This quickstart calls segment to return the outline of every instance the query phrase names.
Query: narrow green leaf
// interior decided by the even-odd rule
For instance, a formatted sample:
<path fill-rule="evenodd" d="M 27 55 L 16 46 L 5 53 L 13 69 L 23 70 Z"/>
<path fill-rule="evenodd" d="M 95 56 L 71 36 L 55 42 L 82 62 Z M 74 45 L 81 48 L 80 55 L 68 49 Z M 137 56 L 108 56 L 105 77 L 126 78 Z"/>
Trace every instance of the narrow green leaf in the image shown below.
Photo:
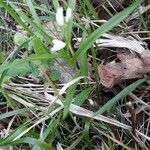
<path fill-rule="evenodd" d="M 24 125 L 22 126 L 17 129 L 15 130 L 17 131 L 15 131 L 9 135 L 4 139 L 0 139 L 0 147 L 7 146 L 9 145 L 10 147 L 10 145 L 16 137 L 27 129 L 27 127 L 28 126 Z"/>
<path fill-rule="evenodd" d="M 87 39 L 83 40 L 80 44 L 79 48 L 75 54 L 75 56 L 74 60 L 75 60 L 83 55 L 94 43 L 100 36 L 110 30 L 122 21 L 132 12 L 137 8 L 139 4 L 139 0 L 137 0 L 127 8 L 122 11 L 118 13 L 110 19 L 96 30 L 89 35 Z"/>
<path fill-rule="evenodd" d="M 34 54 L 28 57 L 23 58 L 18 60 L 16 60 L 13 62 L 9 63 L 5 63 L 1 65 L 0 66 L 0 73 L 7 69 L 12 68 L 17 65 L 27 62 L 31 61 L 35 61 L 40 60 L 40 61 L 44 60 L 44 61 L 49 59 L 60 58 L 63 56 L 59 54 L 52 54 L 46 53 L 48 54 L 38 55 Z"/>
<path fill-rule="evenodd" d="M 10 117 L 16 115 L 22 114 L 29 111 L 29 109 L 25 108 L 17 110 L 6 112 L 8 113 L 0 114 L 0 120 L 4 119 L 8 117 Z"/>
<path fill-rule="evenodd" d="M 84 2 L 88 9 L 88 11 L 90 14 L 91 15 L 98 19 L 98 15 L 95 10 L 91 2 L 91 0 L 85 0 L 85 2 Z M 88 16 L 89 16 L 89 15 L 88 14 Z"/>
<path fill-rule="evenodd" d="M 85 89 L 75 97 L 74 104 L 79 105 L 77 106 L 81 106 L 83 103 L 93 90 L 94 89 L 90 87 L 90 88 Z"/>
<path fill-rule="evenodd" d="M 40 27 L 35 23 L 34 23 L 32 19 L 27 16 L 22 10 L 12 3 L 10 3 L 10 4 L 12 8 L 11 9 L 13 8 L 15 10 L 19 10 L 17 12 L 21 19 L 22 18 L 23 19 L 32 26 L 35 31 L 34 32 L 36 31 L 40 33 L 47 42 L 49 42 L 49 44 L 51 44 L 52 38 L 52 37 L 47 34 L 42 27 Z M 20 22 L 16 22 L 19 23 L 20 25 Z M 34 35 L 33 33 L 32 35 Z"/>
<path fill-rule="evenodd" d="M 32 0 L 27 0 L 27 4 L 29 8 L 34 19 L 36 24 L 40 27 L 42 27 L 40 20 L 33 5 Z"/>
<path fill-rule="evenodd" d="M 12 145 L 21 144 L 25 143 L 34 145 L 35 146 L 41 147 L 39 148 L 42 150 L 52 150 L 54 149 L 50 146 L 48 146 L 50 145 L 38 139 L 33 138 L 29 137 L 25 137 L 27 138 L 22 138 L 13 142 L 11 142 Z"/>
<path fill-rule="evenodd" d="M 80 59 L 80 67 L 81 69 L 80 70 L 81 76 L 88 76 L 88 65 L 87 54 L 83 54 L 81 58 Z"/>
<path fill-rule="evenodd" d="M 76 90 L 77 83 L 73 84 L 72 87 L 71 85 L 67 91 L 67 93 L 64 105 L 64 109 L 63 118 L 66 118 L 67 114 L 68 114 L 70 105 L 73 100 L 73 97 Z"/>
<path fill-rule="evenodd" d="M 58 0 L 53 0 L 53 4 L 55 9 L 57 10 L 60 6 Z"/>
<path fill-rule="evenodd" d="M 35 37 L 32 42 L 33 42 L 33 46 L 35 53 L 35 54 L 39 55 L 47 53 L 49 51 L 46 46 L 42 43 L 41 39 L 37 37 Z"/>
<path fill-rule="evenodd" d="M 116 103 L 116 102 L 122 98 L 123 98 L 133 91 L 134 90 L 140 85 L 147 80 L 146 79 L 145 77 L 144 79 L 140 79 L 128 86 L 119 93 L 113 98 L 110 100 L 101 108 L 95 113 L 95 116 L 99 114 L 101 114 L 105 112 L 105 111 L 109 111 Z"/>
<path fill-rule="evenodd" d="M 0 52 L 0 63 L 2 63 L 4 61 L 5 57 L 5 56 L 4 52 Z M 0 51 L 1 51 L 1 50 L 0 49 Z"/>
<path fill-rule="evenodd" d="M 41 140 L 45 140 L 47 138 L 51 138 L 52 142 L 55 138 L 54 139 L 54 135 L 56 135 L 56 131 L 59 126 L 61 123 L 60 119 L 62 115 L 63 114 L 61 114 L 56 117 L 58 118 L 52 118 L 46 129 L 44 130 L 43 135 L 43 139 Z"/>
<path fill-rule="evenodd" d="M 87 147 L 90 149 L 92 149 L 92 145 L 91 147 L 89 132 L 90 128 L 91 120 L 90 118 L 85 118 L 85 124 L 83 132 L 84 143 L 89 146 Z"/>
<path fill-rule="evenodd" d="M 12 56 L 9 60 L 9 63 L 13 62 L 15 59 L 20 50 L 28 44 L 28 41 L 29 43 L 31 39 L 28 40 L 24 43 L 17 47 Z M 8 70 L 4 70 L 6 71 L 2 72 L 0 79 L 0 85 L 1 85 L 5 76 L 6 75 Z M 0 72 L 1 74 L 1 70 Z"/>
<path fill-rule="evenodd" d="M 74 52 L 71 45 L 72 30 L 73 24 L 73 12 L 75 8 L 75 3 L 76 5 L 75 0 L 71 0 L 68 2 L 68 6 L 67 9 L 70 8 L 71 8 L 72 12 L 72 18 L 70 18 L 68 22 L 67 21 L 64 27 L 64 35 L 66 44 L 68 49 L 70 49 L 71 54 L 74 55 Z"/>
<path fill-rule="evenodd" d="M 6 75 L 11 76 L 9 77 L 18 76 L 16 75 L 21 76 L 26 76 L 30 71 L 31 73 L 31 68 L 29 62 L 25 62 L 27 63 L 24 63 L 17 65 L 12 68 L 9 68 Z"/>
<path fill-rule="evenodd" d="M 33 33 L 28 27 L 21 19 L 17 14 L 16 11 L 13 10 L 11 6 L 6 3 L 6 1 L 1 0 L 0 3 L 8 12 L 15 20 L 15 21 L 23 27 L 30 35 L 35 35 Z"/>

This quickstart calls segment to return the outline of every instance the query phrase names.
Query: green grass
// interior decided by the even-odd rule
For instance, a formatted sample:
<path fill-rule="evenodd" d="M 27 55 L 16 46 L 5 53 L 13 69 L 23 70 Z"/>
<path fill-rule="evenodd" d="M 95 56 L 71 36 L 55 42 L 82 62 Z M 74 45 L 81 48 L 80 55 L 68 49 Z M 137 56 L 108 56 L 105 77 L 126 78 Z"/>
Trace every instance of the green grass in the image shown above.
<path fill-rule="evenodd" d="M 96 28 L 89 22 L 84 22 L 83 17 L 89 19 L 89 21 L 95 20 L 99 20 L 99 16 L 96 11 L 90 0 L 81 1 L 69 0 L 68 2 L 64 1 L 63 8 L 65 12 L 69 6 L 73 12 L 73 17 L 60 28 L 57 24 L 55 18 L 56 11 L 61 5 L 58 0 L 54 0 L 50 2 L 46 0 L 43 1 L 29 0 L 22 2 L 0 0 L 0 6 L 7 15 L 21 28 L 17 32 L 21 32 L 25 36 L 26 42 L 18 46 L 14 44 L 13 50 L 9 50 L 9 59 L 7 59 L 8 55 L 0 53 L 0 125 L 6 124 L 8 134 L 5 133 L 5 137 L 0 137 L 0 148 L 11 146 L 15 149 L 22 149 L 45 150 L 55 149 L 61 145 L 65 149 L 100 149 L 105 146 L 111 149 L 134 149 L 134 146 L 131 133 L 129 136 L 128 131 L 131 131 L 131 124 L 125 120 L 119 120 L 123 115 L 123 113 L 113 117 L 113 112 L 119 113 L 118 106 L 127 111 L 129 108 L 121 107 L 126 105 L 128 95 L 132 92 L 138 93 L 138 97 L 140 97 L 140 88 L 146 87 L 148 83 L 147 77 L 142 79 L 129 81 L 122 83 L 126 86 L 123 90 L 116 86 L 107 90 L 100 84 L 97 67 L 102 61 L 101 56 L 103 60 L 109 60 L 109 55 L 95 44 L 96 40 L 109 31 L 115 34 L 124 33 L 129 29 L 123 29 L 117 25 L 121 24 L 123 27 L 122 21 L 132 13 L 138 11 L 140 1 L 136 0 L 126 8 L 121 11 L 116 13 L 108 20 L 104 23 L 98 23 Z M 69 72 L 72 68 L 75 73 L 70 82 L 66 83 L 64 79 L 63 82 L 58 75 L 52 73 L 51 67 L 60 61 L 67 62 L 67 68 L 65 64 L 59 65 L 54 69 L 59 70 L 60 65 L 65 72 Z M 56 38 L 66 43 L 65 48 L 56 52 L 51 52 L 52 40 Z M 79 48 L 75 48 L 73 38 L 83 37 L 79 44 Z M 145 144 L 135 143 L 140 147 L 148 147 L 148 135 L 145 136 Z M 115 123 L 116 119 L 121 122 L 116 128 L 113 127 L 114 123 L 108 121 L 111 116 Z M 100 122 L 93 119 L 97 117 L 104 117 L 104 121 Z M 45 24 L 50 21 L 49 33 L 46 31 Z M 103 4 L 100 8 L 104 7 L 107 13 L 112 11 Z M 93 82 L 89 78 L 89 73 L 90 69 L 94 69 L 91 75 Z M 146 22 L 142 21 L 143 25 L 143 29 L 147 29 Z M 93 104 L 89 103 L 88 99 L 92 99 Z M 116 138 L 117 134 L 120 138 L 119 140 Z M 123 130 L 119 130 L 118 126 Z M 138 25 L 135 25 L 137 30 Z M 115 32 L 118 28 L 118 33 Z M 61 71 L 60 76 L 63 75 Z"/>

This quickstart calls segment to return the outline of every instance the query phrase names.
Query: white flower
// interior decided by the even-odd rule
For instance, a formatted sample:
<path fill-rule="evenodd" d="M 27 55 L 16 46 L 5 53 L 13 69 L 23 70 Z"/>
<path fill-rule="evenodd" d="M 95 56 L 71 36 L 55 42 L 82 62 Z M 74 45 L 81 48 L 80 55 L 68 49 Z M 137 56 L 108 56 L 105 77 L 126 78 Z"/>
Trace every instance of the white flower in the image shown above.
<path fill-rule="evenodd" d="M 54 52 L 58 51 L 62 49 L 66 46 L 66 45 L 67 44 L 62 41 L 55 39 L 51 42 L 53 43 L 53 47 L 51 49 L 52 52 Z"/>
<path fill-rule="evenodd" d="M 72 17 L 72 9 L 68 7 L 66 13 L 65 21 L 68 22 Z"/>
<path fill-rule="evenodd" d="M 63 8 L 61 7 L 57 9 L 56 16 L 56 20 L 59 26 L 63 26 L 64 25 L 64 21 Z"/>
<path fill-rule="evenodd" d="M 72 9 L 68 7 L 66 12 L 66 16 L 64 17 L 63 13 L 63 9 L 64 8 L 60 7 L 57 9 L 56 16 L 56 20 L 59 26 L 62 26 L 72 18 Z"/>
<path fill-rule="evenodd" d="M 94 106 L 94 101 L 92 99 L 88 99 L 88 100 L 90 104 L 90 105 Z"/>

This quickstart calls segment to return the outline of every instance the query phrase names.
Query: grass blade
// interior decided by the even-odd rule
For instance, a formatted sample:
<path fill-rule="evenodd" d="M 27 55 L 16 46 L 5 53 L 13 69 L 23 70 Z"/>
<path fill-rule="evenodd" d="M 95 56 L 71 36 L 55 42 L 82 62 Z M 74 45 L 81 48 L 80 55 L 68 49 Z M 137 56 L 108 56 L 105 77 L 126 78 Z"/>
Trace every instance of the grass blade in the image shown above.
<path fill-rule="evenodd" d="M 104 24 L 101 26 L 96 30 L 89 35 L 89 37 L 81 42 L 79 48 L 75 54 L 74 60 L 75 60 L 83 55 L 94 43 L 100 36 L 110 30 L 122 21 L 132 12 L 137 8 L 139 4 L 139 0 L 137 0 L 127 8 L 122 11 L 119 13 L 118 13 L 110 19 Z"/>
<path fill-rule="evenodd" d="M 50 145 L 38 139 L 33 138 L 29 137 L 25 137 L 27 138 L 23 138 L 13 142 L 11 143 L 16 145 L 17 144 L 25 143 L 34 145 L 40 147 L 40 149 L 47 150 L 52 150 L 54 149 L 50 146 L 48 146 Z"/>
<path fill-rule="evenodd" d="M 40 27 L 42 27 L 42 24 L 41 26 L 40 20 L 33 5 L 32 0 L 27 0 L 27 4 L 29 8 L 34 19 L 36 24 Z"/>
<path fill-rule="evenodd" d="M 76 88 L 77 84 L 74 84 L 70 87 L 69 88 L 67 91 L 67 93 L 64 105 L 64 109 L 63 118 L 65 119 L 69 111 L 69 108 L 71 103 L 73 99 L 73 97 L 76 91 Z"/>
<path fill-rule="evenodd" d="M 14 18 L 16 22 L 22 26 L 30 35 L 35 35 L 33 33 L 28 27 L 21 19 L 18 15 L 12 8 L 11 6 L 6 4 L 7 3 L 2 0 L 0 1 L 0 5 L 6 9 L 10 15 Z"/>
<path fill-rule="evenodd" d="M 93 88 L 91 87 L 89 88 L 88 88 L 84 90 L 75 97 L 74 104 L 79 105 L 77 106 L 81 106 L 83 103 L 93 90 Z"/>
<path fill-rule="evenodd" d="M 19 10 L 17 12 L 21 19 L 22 18 L 23 19 L 33 27 L 35 31 L 33 32 L 38 31 L 49 44 L 51 44 L 52 38 L 52 37 L 47 34 L 44 30 L 44 29 L 40 27 L 35 23 L 31 20 L 33 19 L 31 19 L 20 9 L 12 3 L 10 3 L 10 4 L 12 8 L 10 9 Z M 19 24 L 20 24 L 20 22 L 16 22 Z M 32 31 L 32 35 L 35 35 L 33 33 Z"/>
<path fill-rule="evenodd" d="M 0 120 L 4 119 L 8 117 L 9 117 L 20 114 L 24 114 L 24 113 L 29 111 L 29 109 L 28 108 L 24 108 L 22 109 L 16 110 L 5 113 L 0 115 Z"/>
<path fill-rule="evenodd" d="M 21 45 L 17 47 L 17 48 L 13 54 L 13 56 L 9 59 L 9 63 L 13 62 L 15 59 L 20 50 L 26 46 L 31 39 L 27 41 Z M 8 70 L 6 70 L 1 74 L 0 81 L 0 87 L 2 83 L 5 76 L 6 75 Z"/>
<path fill-rule="evenodd" d="M 109 111 L 117 101 L 126 96 L 134 90 L 140 85 L 147 80 L 146 79 L 145 77 L 144 79 L 140 79 L 128 86 L 119 93 L 113 98 L 110 100 L 101 108 L 95 113 L 95 116 L 99 114 L 101 114 L 105 112 L 105 111 Z"/>
<path fill-rule="evenodd" d="M 0 73 L 6 70 L 7 69 L 11 68 L 17 65 L 19 65 L 26 62 L 40 60 L 40 61 L 44 60 L 44 61 L 49 59 L 60 58 L 63 56 L 59 54 L 48 54 L 38 55 L 34 54 L 28 57 L 26 57 L 22 59 L 15 60 L 14 62 L 10 63 L 5 63 L 1 65 L 0 66 Z"/>
<path fill-rule="evenodd" d="M 14 138 L 18 136 L 20 134 L 25 130 L 26 130 L 27 126 L 25 125 L 22 126 L 17 129 L 15 130 L 17 131 L 15 131 L 9 135 L 4 139 L 0 139 L 0 147 L 6 146 L 10 145 Z"/>

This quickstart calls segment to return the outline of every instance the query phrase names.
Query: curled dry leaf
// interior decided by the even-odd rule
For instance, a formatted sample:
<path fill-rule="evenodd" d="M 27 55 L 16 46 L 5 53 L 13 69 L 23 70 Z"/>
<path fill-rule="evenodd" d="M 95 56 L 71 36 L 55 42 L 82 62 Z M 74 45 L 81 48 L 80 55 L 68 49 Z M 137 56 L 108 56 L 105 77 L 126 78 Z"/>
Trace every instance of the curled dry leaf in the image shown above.
<path fill-rule="evenodd" d="M 115 81 L 115 75 L 113 75 L 109 69 L 109 67 L 105 65 L 101 64 L 100 64 L 98 68 L 99 76 L 100 76 L 100 80 L 103 85 L 107 87 L 112 87 L 114 85 Z"/>
<path fill-rule="evenodd" d="M 150 66 L 150 51 L 148 50 L 146 50 L 141 53 L 141 57 L 146 65 Z"/>
<path fill-rule="evenodd" d="M 120 62 L 117 62 L 113 61 L 108 63 L 104 65 L 105 64 L 100 64 L 98 68 L 99 75 L 101 83 L 106 87 L 110 88 L 119 81 L 125 80 L 126 79 L 130 79 L 139 78 L 143 76 L 145 74 L 150 72 L 150 51 L 148 50 L 146 50 L 141 53 L 140 57 L 137 56 L 137 55 L 129 53 L 125 53 L 119 54 L 116 56 L 119 58 Z"/>

